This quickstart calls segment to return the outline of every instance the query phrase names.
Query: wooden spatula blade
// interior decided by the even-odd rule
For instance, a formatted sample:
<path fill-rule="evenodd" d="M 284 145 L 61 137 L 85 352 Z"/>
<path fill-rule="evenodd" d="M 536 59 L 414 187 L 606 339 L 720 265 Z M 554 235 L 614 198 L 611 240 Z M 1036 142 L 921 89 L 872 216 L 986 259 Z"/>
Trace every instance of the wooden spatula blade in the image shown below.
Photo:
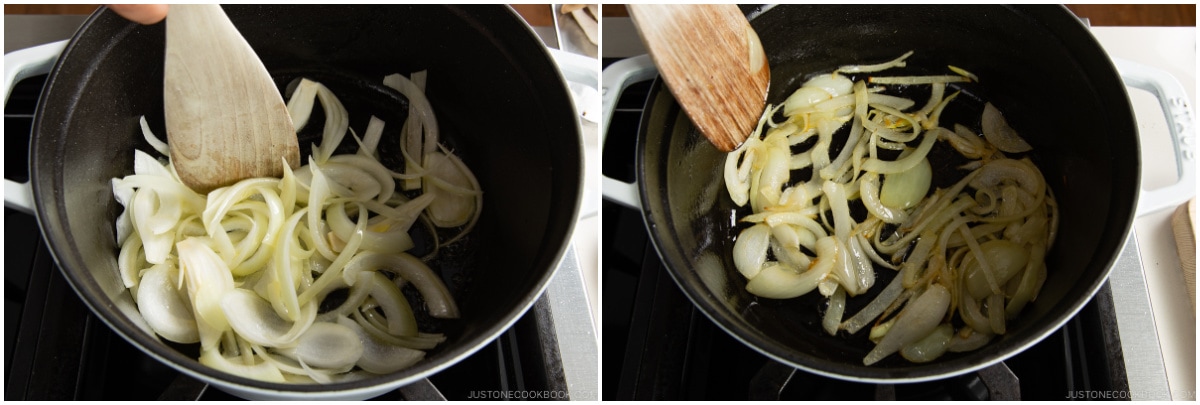
<path fill-rule="evenodd" d="M 640 5 L 627 5 L 631 15 L 651 56 L 672 93 L 696 126 L 719 149 L 728 153 L 742 144 L 756 125 L 764 109 L 770 73 L 765 54 L 756 34 L 736 5 Z"/>
<path fill-rule="evenodd" d="M 284 161 L 294 169 L 299 163 L 298 143 L 292 122 L 282 98 L 261 61 L 218 5 L 172 5 L 166 23 L 166 52 L 164 62 L 164 117 L 173 163 L 182 181 L 197 192 L 205 192 L 251 177 L 281 177 Z"/>

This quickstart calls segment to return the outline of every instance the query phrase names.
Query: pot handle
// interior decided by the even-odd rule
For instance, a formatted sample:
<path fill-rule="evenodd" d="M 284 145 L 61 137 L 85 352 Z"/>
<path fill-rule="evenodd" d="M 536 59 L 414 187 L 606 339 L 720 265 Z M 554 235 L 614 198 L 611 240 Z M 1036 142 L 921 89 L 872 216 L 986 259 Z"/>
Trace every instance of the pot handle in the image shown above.
<path fill-rule="evenodd" d="M 552 48 L 547 48 L 562 73 L 575 105 L 577 120 L 581 118 L 593 122 L 597 121 L 600 105 L 597 91 L 598 83 L 599 63 L 597 59 Z M 597 214 L 599 210 L 599 200 L 595 195 L 594 184 L 594 178 L 590 178 L 594 167 L 600 163 L 599 150 L 595 146 L 595 136 L 589 136 L 589 132 L 583 130 L 585 123 L 580 122 L 584 153 L 584 184 L 583 197 L 578 218 L 583 219 L 591 217 Z"/>
<path fill-rule="evenodd" d="M 1169 134 L 1172 138 L 1173 150 L 1179 178 L 1174 184 L 1153 190 L 1141 190 L 1137 208 L 1138 217 L 1167 208 L 1172 208 L 1184 203 L 1194 196 L 1196 191 L 1193 113 L 1187 94 L 1178 80 L 1173 76 L 1165 71 L 1124 59 L 1113 57 L 1114 62 L 1126 85 L 1148 91 L 1158 99 L 1166 119 Z"/>
<path fill-rule="evenodd" d="M 4 54 L 4 83 L 6 90 L 5 103 L 6 105 L 14 85 L 24 79 L 49 72 L 59 56 L 66 47 L 68 40 L 63 40 Z M 4 195 L 5 207 L 14 209 L 29 214 L 34 214 L 34 204 L 30 182 L 21 183 L 5 179 Z"/>
<path fill-rule="evenodd" d="M 613 112 L 620 95 L 626 88 L 635 83 L 652 79 L 657 76 L 658 72 L 649 55 L 642 55 L 635 57 L 621 60 L 614 63 L 602 71 L 602 92 L 603 113 L 602 124 L 600 132 L 601 140 L 600 145 L 603 146 Z M 604 198 L 630 208 L 640 210 L 641 206 L 639 198 L 638 183 L 634 182 L 626 182 L 605 176 L 603 177 L 602 190 Z"/>

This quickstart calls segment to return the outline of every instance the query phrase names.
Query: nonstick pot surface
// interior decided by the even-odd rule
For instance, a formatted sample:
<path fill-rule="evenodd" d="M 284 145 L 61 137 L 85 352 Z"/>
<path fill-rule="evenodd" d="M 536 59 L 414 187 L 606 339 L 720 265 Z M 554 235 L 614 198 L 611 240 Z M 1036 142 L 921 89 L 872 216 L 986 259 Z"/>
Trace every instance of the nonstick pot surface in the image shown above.
<path fill-rule="evenodd" d="M 141 135 L 137 120 L 144 115 L 161 138 L 163 24 L 140 27 L 104 9 L 93 15 L 72 40 L 54 68 L 39 103 L 31 150 L 31 177 L 40 226 L 68 280 L 92 310 L 121 335 L 151 355 L 187 373 L 252 396 L 285 397 L 294 392 L 328 395 L 369 392 L 380 386 L 395 387 L 445 368 L 483 346 L 513 323 L 541 294 L 566 248 L 581 198 L 581 139 L 569 93 L 546 49 L 522 20 L 507 7 L 454 6 L 226 6 L 226 12 L 263 61 L 282 89 L 298 75 L 325 81 L 347 106 L 352 128 L 360 134 L 371 113 L 387 120 L 382 151 L 395 150 L 396 137 L 407 109 L 407 99 L 379 85 L 385 74 L 428 70 L 427 95 L 438 117 L 443 143 L 461 157 L 478 178 L 484 193 L 483 214 L 468 239 L 443 250 L 432 266 L 441 273 L 463 313 L 461 320 L 430 323 L 449 338 L 414 368 L 368 380 L 319 386 L 270 384 L 221 373 L 200 365 L 187 347 L 172 347 L 149 335 L 117 273 L 113 223 L 121 208 L 112 197 L 110 179 L 132 173 L 133 149 L 151 150 Z M 302 154 L 313 143 L 302 133 Z"/>
<path fill-rule="evenodd" d="M 820 326 L 826 299 L 816 293 L 785 301 L 757 298 L 745 291 L 745 280 L 734 268 L 730 253 L 737 233 L 743 228 L 735 219 L 747 213 L 730 201 L 723 182 L 724 156 L 703 139 L 659 82 L 654 85 L 643 118 L 637 164 L 644 216 L 655 246 L 674 279 L 701 310 L 734 337 L 770 357 L 806 370 L 843 379 L 881 381 L 923 381 L 964 373 L 1001 361 L 1051 334 L 1080 309 L 1103 283 L 1131 225 L 1138 191 L 1139 157 L 1136 128 L 1124 86 L 1107 56 L 1079 21 L 1063 7 L 945 6 L 788 6 L 747 10 L 773 67 L 768 103 L 778 104 L 810 77 L 844 65 L 884 62 L 913 49 L 905 73 L 945 73 L 947 64 L 961 67 L 981 77 L 978 86 L 963 87 L 967 110 L 954 115 L 977 117 L 984 100 L 995 104 L 1036 151 L 1032 154 L 1058 201 L 1062 216 L 1056 243 L 1047 256 L 1048 278 L 1036 301 L 1008 325 L 1008 332 L 975 352 L 949 353 L 930 363 L 916 365 L 894 355 L 871 367 L 862 366 L 862 359 L 873 346 L 863 330 L 858 335 L 829 337 Z M 847 316 L 857 312 L 886 285 L 894 273 L 877 268 L 878 279 L 871 291 L 848 302 Z"/>

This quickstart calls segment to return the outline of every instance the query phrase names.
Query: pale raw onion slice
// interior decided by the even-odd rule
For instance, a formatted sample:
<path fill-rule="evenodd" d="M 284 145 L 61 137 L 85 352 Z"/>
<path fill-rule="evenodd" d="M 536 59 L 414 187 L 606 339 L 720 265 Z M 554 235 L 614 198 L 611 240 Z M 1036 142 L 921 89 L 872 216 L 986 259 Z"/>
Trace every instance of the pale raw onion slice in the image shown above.
<path fill-rule="evenodd" d="M 363 252 L 350 260 L 345 266 L 342 275 L 346 284 L 350 285 L 357 281 L 359 272 L 382 269 L 394 272 L 400 277 L 413 284 L 422 295 L 426 302 L 430 315 L 439 318 L 453 319 L 459 317 L 459 311 L 447 288 L 440 279 L 427 265 L 416 258 L 406 253 L 394 254 L 381 254 L 373 252 Z"/>
<path fill-rule="evenodd" d="M 985 138 L 1003 152 L 1016 153 L 1026 152 L 1032 150 L 1032 146 L 1022 139 L 1016 131 L 1010 127 L 1000 111 L 989 102 L 985 104 L 981 120 L 981 124 Z"/>
<path fill-rule="evenodd" d="M 424 192 L 435 196 L 436 202 L 427 207 L 426 211 L 435 225 L 445 228 L 454 227 L 466 224 L 474 214 L 476 209 L 474 195 L 463 195 L 455 192 L 450 186 L 466 189 L 470 189 L 472 185 L 468 177 L 470 173 L 465 173 L 446 155 L 439 152 L 432 152 L 425 155 L 425 162 L 430 172 L 424 183 Z"/>
<path fill-rule="evenodd" d="M 848 78 L 842 75 L 832 74 L 815 76 L 802 85 L 805 87 L 815 87 L 823 90 L 833 97 L 837 97 L 843 95 L 850 94 L 854 83 Z"/>
<path fill-rule="evenodd" d="M 199 334 L 191 306 L 184 295 L 175 286 L 171 268 L 165 265 L 154 265 L 143 274 L 136 296 L 139 310 L 146 321 L 157 334 L 170 341 L 180 343 L 194 343 L 199 341 Z"/>
<path fill-rule="evenodd" d="M 387 374 L 410 367 L 423 359 L 425 355 L 423 351 L 386 343 L 376 338 L 362 329 L 358 324 L 344 317 L 337 319 L 338 324 L 348 328 L 354 332 L 360 340 L 363 350 L 363 354 L 358 360 L 356 365 L 365 371 L 378 374 Z"/>
<path fill-rule="evenodd" d="M 282 347 L 292 345 L 298 336 L 313 324 L 315 317 L 315 303 L 310 303 L 302 308 L 300 318 L 295 322 L 291 322 L 279 316 L 270 303 L 253 292 L 245 289 L 237 288 L 225 294 L 221 301 L 221 307 L 230 325 L 241 337 L 254 344 L 271 347 Z"/>
<path fill-rule="evenodd" d="M 231 273 L 221 258 L 207 245 L 197 238 L 188 238 L 176 244 L 179 260 L 180 272 L 185 279 L 199 330 L 202 347 L 207 348 L 214 347 L 221 334 L 230 327 L 221 307 L 221 302 L 224 295 L 235 288 Z"/>
<path fill-rule="evenodd" d="M 282 352 L 290 355 L 304 365 L 330 369 L 340 369 L 352 366 L 359 361 L 364 353 L 364 346 L 358 334 L 349 328 L 338 323 L 321 322 L 310 325 L 304 333 L 300 335 L 295 346 Z"/>
<path fill-rule="evenodd" d="M 410 337 L 419 335 L 417 323 L 411 306 L 397 285 L 379 272 L 369 272 L 364 274 L 370 274 L 370 278 L 360 277 L 359 282 L 365 281 L 369 282 L 370 295 L 377 303 L 387 319 L 388 333 L 394 336 L 406 336 Z"/>
<path fill-rule="evenodd" d="M 811 107 L 815 104 L 833 97 L 829 92 L 820 88 L 802 86 L 786 99 L 783 104 L 783 110 L 785 115 L 794 115 L 798 111 Z"/>
<path fill-rule="evenodd" d="M 735 266 L 746 279 L 753 279 L 762 268 L 766 258 L 767 250 L 771 235 L 771 227 L 764 224 L 756 224 L 740 233 L 734 243 L 733 252 L 733 258 Z"/>
<path fill-rule="evenodd" d="M 215 348 L 203 349 L 199 358 L 200 363 L 217 370 L 241 377 L 270 382 L 282 383 L 287 382 L 279 368 L 265 361 L 251 365 L 236 363 L 230 359 L 226 358 Z"/>

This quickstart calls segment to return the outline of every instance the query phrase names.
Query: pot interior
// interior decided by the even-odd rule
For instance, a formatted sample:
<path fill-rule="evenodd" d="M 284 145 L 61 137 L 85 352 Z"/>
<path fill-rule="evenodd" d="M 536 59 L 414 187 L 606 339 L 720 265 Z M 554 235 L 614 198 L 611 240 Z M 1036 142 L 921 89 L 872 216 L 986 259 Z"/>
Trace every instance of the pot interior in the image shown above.
<path fill-rule="evenodd" d="M 387 121 L 381 149 L 385 163 L 395 163 L 399 129 L 407 113 L 407 99 L 380 85 L 384 75 L 428 70 L 427 96 L 436 113 L 443 143 L 471 168 L 484 190 L 483 212 L 476 227 L 465 241 L 443 249 L 431 267 L 440 272 L 461 310 L 461 320 L 425 323 L 449 338 L 417 365 L 407 370 L 367 380 L 319 386 L 270 384 L 217 372 L 197 363 L 195 346 L 168 345 L 150 335 L 117 273 L 113 223 L 122 207 L 113 199 L 109 179 L 132 174 L 133 149 L 153 150 L 142 138 L 137 119 L 144 114 L 156 134 L 165 139 L 162 123 L 162 72 L 164 25 L 140 26 L 103 9 L 91 17 L 63 53 L 44 90 L 35 122 L 31 174 L 42 229 L 67 279 L 90 307 L 121 335 L 157 358 L 202 378 L 266 393 L 361 390 L 382 385 L 394 387 L 441 369 L 477 350 L 513 323 L 538 297 L 564 254 L 581 198 L 581 141 L 570 95 L 546 49 L 523 21 L 507 7 L 395 6 L 226 6 L 225 10 L 283 89 L 296 76 L 312 77 L 327 84 L 348 108 L 352 129 L 361 135 L 372 113 Z M 300 136 L 303 162 L 321 122 L 319 118 Z"/>
<path fill-rule="evenodd" d="M 1047 256 L 1048 278 L 1036 300 L 1008 325 L 1008 332 L 975 352 L 949 353 L 928 364 L 913 364 L 895 355 L 867 368 L 861 361 L 873 346 L 865 329 L 852 336 L 828 336 L 820 326 L 827 299 L 815 293 L 789 300 L 760 299 L 745 291 L 746 282 L 733 265 L 731 253 L 736 234 L 747 226 L 735 222 L 750 209 L 736 207 L 726 192 L 722 174 L 725 158 L 698 133 L 660 82 L 656 82 L 647 103 L 639 142 L 638 169 L 645 218 L 657 250 L 684 291 L 714 322 L 740 340 L 771 357 L 806 370 L 845 379 L 921 381 L 962 373 L 998 362 L 1049 335 L 1078 311 L 1103 283 L 1130 229 L 1138 191 L 1139 159 L 1136 127 L 1125 89 L 1109 58 L 1083 25 L 1066 8 L 1037 6 L 785 6 L 747 10 L 768 56 L 772 72 L 768 103 L 777 105 L 814 74 L 827 73 L 840 66 L 886 62 L 912 50 L 906 68 L 888 74 L 948 74 L 947 64 L 976 73 L 981 82 L 961 87 L 965 96 L 943 122 L 960 122 L 978 131 L 983 100 L 993 102 L 1034 150 L 1030 156 L 1043 173 L 1060 206 L 1061 220 L 1057 239 Z M 890 281 L 895 272 L 877 267 L 877 282 L 869 292 L 847 301 L 846 317 L 856 313 Z M 940 162 L 931 156 L 935 172 L 934 186 L 946 187 L 955 181 L 952 162 Z M 927 93 L 912 96 L 920 107 Z"/>

